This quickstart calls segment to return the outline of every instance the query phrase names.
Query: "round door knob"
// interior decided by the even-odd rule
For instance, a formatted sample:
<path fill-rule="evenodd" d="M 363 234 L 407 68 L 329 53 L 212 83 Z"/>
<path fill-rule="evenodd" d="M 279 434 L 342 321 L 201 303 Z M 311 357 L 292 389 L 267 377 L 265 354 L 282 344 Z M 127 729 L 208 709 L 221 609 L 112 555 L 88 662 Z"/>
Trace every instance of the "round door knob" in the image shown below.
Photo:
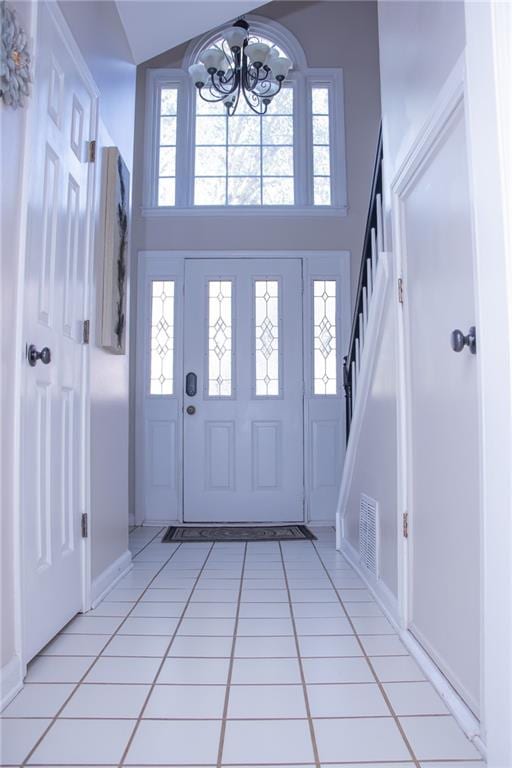
<path fill-rule="evenodd" d="M 47 347 L 42 348 L 39 352 L 34 344 L 33 344 L 28 347 L 27 354 L 29 364 L 33 367 L 36 365 L 39 360 L 45 365 L 48 365 L 51 361 L 51 350 Z"/>
<path fill-rule="evenodd" d="M 466 345 L 471 353 L 472 354 L 476 354 L 476 329 L 473 325 L 469 330 L 468 334 L 466 336 L 460 329 L 455 329 L 451 334 L 451 346 L 454 352 L 461 352 Z"/>
<path fill-rule="evenodd" d="M 189 405 L 186 409 L 187 414 L 190 415 L 194 415 L 196 411 L 196 410 L 195 406 L 191 405 Z"/>

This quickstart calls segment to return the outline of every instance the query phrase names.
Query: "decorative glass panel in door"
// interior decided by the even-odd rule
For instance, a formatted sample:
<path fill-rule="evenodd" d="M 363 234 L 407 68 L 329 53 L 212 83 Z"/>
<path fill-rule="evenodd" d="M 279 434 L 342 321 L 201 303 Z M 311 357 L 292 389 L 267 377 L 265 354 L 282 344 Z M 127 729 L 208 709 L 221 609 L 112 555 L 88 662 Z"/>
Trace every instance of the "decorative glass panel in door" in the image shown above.
<path fill-rule="evenodd" d="M 303 445 L 302 264 L 299 259 L 196 259 L 185 261 L 184 376 L 192 374 L 198 378 L 195 394 L 184 396 L 184 522 L 280 522 L 304 520 Z"/>

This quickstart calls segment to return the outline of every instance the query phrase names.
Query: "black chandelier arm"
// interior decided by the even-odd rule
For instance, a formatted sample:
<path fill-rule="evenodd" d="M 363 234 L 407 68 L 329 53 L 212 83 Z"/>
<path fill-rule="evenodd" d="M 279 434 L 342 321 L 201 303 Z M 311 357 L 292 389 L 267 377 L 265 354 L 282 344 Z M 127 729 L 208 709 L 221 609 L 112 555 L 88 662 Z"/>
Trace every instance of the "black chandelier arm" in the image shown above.
<path fill-rule="evenodd" d="M 218 80 L 222 85 L 226 85 L 230 83 L 236 76 L 238 70 L 232 68 L 222 74 L 216 73 Z"/>
<path fill-rule="evenodd" d="M 268 104 L 258 99 L 259 109 L 251 103 L 250 98 L 251 94 L 257 98 L 257 95 L 252 91 L 248 91 L 241 88 L 245 101 L 251 110 L 256 114 L 260 116 L 265 114 L 268 108 Z"/>
<path fill-rule="evenodd" d="M 234 72 L 234 78 L 230 78 L 227 82 L 224 82 L 222 77 L 215 74 L 211 75 L 211 82 L 210 87 L 220 94 L 222 94 L 223 98 L 232 94 L 239 88 L 240 82 L 240 77 L 238 72 Z"/>
<path fill-rule="evenodd" d="M 200 97 L 202 100 L 208 103 L 216 103 L 221 102 L 225 99 L 225 95 L 222 95 L 217 98 L 208 98 L 203 95 L 204 87 L 197 89 Z M 211 94 L 212 93 L 210 89 L 206 89 L 207 93 Z"/>

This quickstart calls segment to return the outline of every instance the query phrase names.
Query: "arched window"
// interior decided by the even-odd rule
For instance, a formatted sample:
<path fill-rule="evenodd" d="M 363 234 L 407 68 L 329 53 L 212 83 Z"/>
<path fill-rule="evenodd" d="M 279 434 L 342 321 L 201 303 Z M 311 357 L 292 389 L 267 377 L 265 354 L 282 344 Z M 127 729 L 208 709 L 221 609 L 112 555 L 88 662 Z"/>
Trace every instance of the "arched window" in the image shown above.
<path fill-rule="evenodd" d="M 202 99 L 187 74 L 188 66 L 198 60 L 199 53 L 207 47 L 222 46 L 221 30 L 214 31 L 191 43 L 184 58 L 182 70 L 149 70 L 147 83 L 149 128 L 147 132 L 148 156 L 145 190 L 145 212 L 171 213 L 185 210 L 217 212 L 253 211 L 346 213 L 346 199 L 342 72 L 338 69 L 309 69 L 301 44 L 281 25 L 264 17 L 247 16 L 251 39 L 264 42 L 292 61 L 293 65 L 281 91 L 274 98 L 265 115 L 256 115 L 241 98 L 234 115 L 228 116 L 222 102 L 210 103 Z"/>

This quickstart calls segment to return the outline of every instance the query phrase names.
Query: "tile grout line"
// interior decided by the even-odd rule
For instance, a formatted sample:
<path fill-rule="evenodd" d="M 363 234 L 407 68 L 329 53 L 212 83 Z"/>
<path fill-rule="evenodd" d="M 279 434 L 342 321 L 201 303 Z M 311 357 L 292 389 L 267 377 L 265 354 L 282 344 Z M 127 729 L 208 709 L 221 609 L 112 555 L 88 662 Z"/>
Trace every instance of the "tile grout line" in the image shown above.
<path fill-rule="evenodd" d="M 314 541 L 311 542 L 324 570 L 328 577 L 330 582 L 345 613 L 345 615 L 354 633 L 356 640 L 359 645 L 365 660 L 385 701 L 406 746 L 410 754 L 416 768 L 421 768 L 420 763 L 415 753 L 386 692 L 384 686 L 378 677 L 369 656 L 366 651 L 353 622 L 352 618 L 345 609 L 345 605 L 336 588 L 333 580 L 318 550 Z"/>
<path fill-rule="evenodd" d="M 132 560 L 136 558 L 139 555 L 161 534 L 164 529 L 162 526 L 157 532 L 144 546 L 133 555 Z"/>
<path fill-rule="evenodd" d="M 119 761 L 118 768 L 122 768 L 144 715 L 146 709 L 166 660 L 167 660 L 169 652 L 176 637 L 190 603 L 195 590 L 215 545 L 213 542 L 201 566 L 177 624 L 162 658 L 138 716 L 133 729 Z"/>
<path fill-rule="evenodd" d="M 20 768 L 25 768 L 28 761 L 57 721 L 60 715 L 80 686 L 83 682 L 85 678 L 93 668 L 111 641 L 118 633 L 121 628 L 130 616 L 131 612 L 139 602 L 150 586 L 153 580 L 157 577 L 180 548 L 179 544 L 166 560 L 162 564 L 147 587 L 143 590 L 137 601 L 133 605 L 131 610 L 122 620 L 116 629 L 108 638 L 105 644 L 93 659 L 91 663 L 79 680 L 73 684 L 73 688 L 70 693 L 51 720 L 51 722 L 30 750 L 25 758 L 21 761 Z"/>
<path fill-rule="evenodd" d="M 297 630 L 294 611 L 284 557 L 281 541 L 279 547 L 282 565 L 289 605 L 296 649 L 306 710 L 307 719 L 309 728 L 313 752 L 314 761 L 316 768 L 321 768 L 318 749 L 309 700 L 303 664 Z"/>
<path fill-rule="evenodd" d="M 235 655 L 235 651 L 237 639 L 237 633 L 239 620 L 246 560 L 247 560 L 247 542 L 245 542 L 243 556 L 239 585 L 238 597 L 233 635 L 226 687 L 219 744 L 217 759 L 217 768 L 221 768 L 223 755 L 225 735 L 227 724 L 227 720 L 231 685 Z"/>

